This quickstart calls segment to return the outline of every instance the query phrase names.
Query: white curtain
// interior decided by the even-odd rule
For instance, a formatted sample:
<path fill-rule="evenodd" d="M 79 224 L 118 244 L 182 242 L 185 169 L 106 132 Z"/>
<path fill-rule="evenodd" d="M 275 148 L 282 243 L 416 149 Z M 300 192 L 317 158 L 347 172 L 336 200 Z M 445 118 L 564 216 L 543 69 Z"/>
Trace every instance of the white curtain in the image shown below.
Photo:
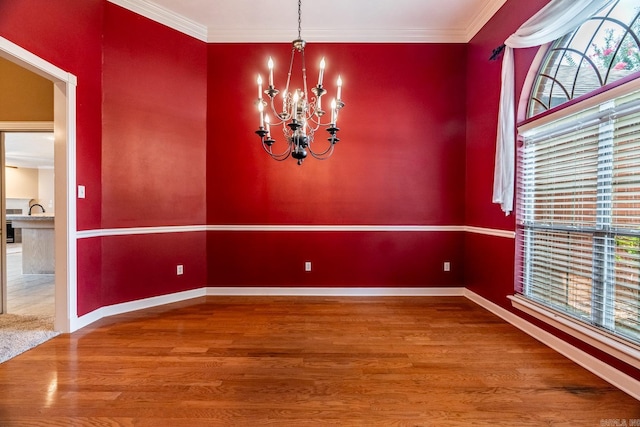
<path fill-rule="evenodd" d="M 502 209 L 507 215 L 513 210 L 514 190 L 515 155 L 515 119 L 514 48 L 524 48 L 538 46 L 551 42 L 571 32 L 614 0 L 553 0 L 525 23 L 505 41 L 505 46 L 502 67 L 502 85 L 499 110 L 494 174 L 493 202 L 500 204 Z"/>

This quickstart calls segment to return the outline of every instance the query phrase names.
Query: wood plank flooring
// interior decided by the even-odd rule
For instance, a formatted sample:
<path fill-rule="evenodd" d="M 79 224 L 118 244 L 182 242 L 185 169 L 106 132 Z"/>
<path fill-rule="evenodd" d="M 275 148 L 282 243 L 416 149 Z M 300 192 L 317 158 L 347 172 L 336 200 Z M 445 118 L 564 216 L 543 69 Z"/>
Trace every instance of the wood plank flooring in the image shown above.
<path fill-rule="evenodd" d="M 54 301 L 55 287 L 55 274 L 22 274 L 22 252 L 20 243 L 7 244 L 7 312 L 13 314 L 53 317 L 55 309 Z"/>
<path fill-rule="evenodd" d="M 73 334 L 63 335 L 0 365 L 0 426 L 192 426 L 449 426 L 601 426 L 614 420 L 640 423 L 640 403 L 463 297 L 391 298 L 209 297 L 104 319 Z"/>

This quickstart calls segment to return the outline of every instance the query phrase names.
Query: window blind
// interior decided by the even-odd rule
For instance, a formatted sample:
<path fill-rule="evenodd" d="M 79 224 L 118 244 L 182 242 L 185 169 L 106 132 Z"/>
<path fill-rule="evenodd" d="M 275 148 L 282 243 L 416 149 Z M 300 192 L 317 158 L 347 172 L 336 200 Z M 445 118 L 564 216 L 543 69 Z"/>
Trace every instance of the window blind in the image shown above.
<path fill-rule="evenodd" d="M 520 261 L 518 265 L 517 291 L 526 297 L 551 308 L 636 343 L 640 341 L 640 90 L 539 125 L 532 121 L 521 134 L 523 142 L 518 152 L 517 254 Z"/>

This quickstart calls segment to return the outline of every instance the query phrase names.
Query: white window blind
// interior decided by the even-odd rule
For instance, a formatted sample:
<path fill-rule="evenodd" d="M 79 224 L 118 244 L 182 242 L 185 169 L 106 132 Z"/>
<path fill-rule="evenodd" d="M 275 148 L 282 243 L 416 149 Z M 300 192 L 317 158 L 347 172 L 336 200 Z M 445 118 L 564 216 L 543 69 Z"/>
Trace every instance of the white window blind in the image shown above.
<path fill-rule="evenodd" d="M 601 103 L 576 113 L 569 112 L 552 121 L 536 125 L 536 121 L 529 123 L 521 134 L 524 141 L 518 152 L 518 206 L 517 211 L 518 291 L 525 297 L 635 343 L 640 342 L 640 90 Z"/>

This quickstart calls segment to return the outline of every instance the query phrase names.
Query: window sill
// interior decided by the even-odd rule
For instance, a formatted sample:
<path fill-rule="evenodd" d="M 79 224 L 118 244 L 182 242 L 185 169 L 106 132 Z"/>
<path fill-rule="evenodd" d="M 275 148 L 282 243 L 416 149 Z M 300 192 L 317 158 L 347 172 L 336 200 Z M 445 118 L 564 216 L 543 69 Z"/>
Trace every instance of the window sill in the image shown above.
<path fill-rule="evenodd" d="M 570 317 L 550 309 L 542 305 L 529 300 L 519 295 L 508 296 L 514 307 L 528 314 L 601 350 L 635 367 L 640 367 L 640 347 L 588 325 L 580 322 Z"/>

